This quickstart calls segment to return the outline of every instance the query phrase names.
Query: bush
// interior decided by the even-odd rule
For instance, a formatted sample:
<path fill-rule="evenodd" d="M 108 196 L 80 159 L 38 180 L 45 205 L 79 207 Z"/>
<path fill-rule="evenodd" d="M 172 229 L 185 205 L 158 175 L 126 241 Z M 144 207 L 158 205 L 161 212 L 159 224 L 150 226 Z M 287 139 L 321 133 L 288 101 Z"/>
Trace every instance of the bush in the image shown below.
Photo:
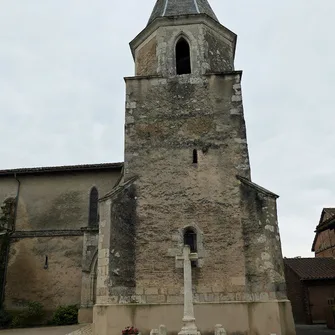
<path fill-rule="evenodd" d="M 42 304 L 38 302 L 28 302 L 27 305 L 27 309 L 21 312 L 14 316 L 12 320 L 11 325 L 13 328 L 24 327 L 34 326 L 42 324 L 44 313 Z"/>
<path fill-rule="evenodd" d="M 0 312 L 0 328 L 8 328 L 10 325 L 12 321 L 12 317 L 5 309 L 1 309 Z"/>
<path fill-rule="evenodd" d="M 76 305 L 70 305 L 68 306 L 59 306 L 56 310 L 53 316 L 51 323 L 55 325 L 69 325 L 76 324 L 78 319 L 78 309 Z"/>

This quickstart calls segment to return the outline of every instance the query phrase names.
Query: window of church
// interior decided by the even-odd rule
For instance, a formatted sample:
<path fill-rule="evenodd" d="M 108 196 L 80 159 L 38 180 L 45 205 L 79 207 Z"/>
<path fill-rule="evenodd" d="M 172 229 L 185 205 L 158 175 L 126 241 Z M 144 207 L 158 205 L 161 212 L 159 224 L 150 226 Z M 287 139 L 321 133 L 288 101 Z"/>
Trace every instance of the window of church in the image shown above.
<path fill-rule="evenodd" d="M 98 202 L 99 198 L 98 191 L 96 187 L 93 187 L 91 190 L 90 194 L 89 209 L 89 226 L 93 226 L 98 224 L 99 219 L 98 210 Z"/>
<path fill-rule="evenodd" d="M 197 236 L 195 230 L 191 228 L 187 228 L 184 233 L 184 245 L 188 245 L 189 246 L 192 253 L 196 253 L 197 251 Z"/>
<path fill-rule="evenodd" d="M 184 245 L 188 245 L 190 247 L 190 251 L 193 253 L 197 253 L 197 235 L 193 228 L 187 228 L 184 232 Z M 191 263 L 192 267 L 197 267 L 197 263 L 196 261 L 192 261 Z"/>
<path fill-rule="evenodd" d="M 194 149 L 193 152 L 193 164 L 198 164 L 198 153 L 196 149 Z"/>
<path fill-rule="evenodd" d="M 188 43 L 182 36 L 178 41 L 176 45 L 176 69 L 177 75 L 188 74 L 192 73 L 191 72 L 191 65 L 190 52 L 190 48 Z"/>

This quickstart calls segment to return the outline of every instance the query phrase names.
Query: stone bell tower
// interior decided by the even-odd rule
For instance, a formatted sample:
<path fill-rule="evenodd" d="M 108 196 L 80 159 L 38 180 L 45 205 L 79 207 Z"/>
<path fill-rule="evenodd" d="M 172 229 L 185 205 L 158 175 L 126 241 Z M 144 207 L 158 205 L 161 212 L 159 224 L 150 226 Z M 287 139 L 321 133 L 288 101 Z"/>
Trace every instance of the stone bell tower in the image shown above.
<path fill-rule="evenodd" d="M 135 62 L 135 77 L 125 78 L 126 85 L 125 158 L 123 175 L 118 185 L 101 200 L 101 211 L 97 290 L 97 303 L 94 314 L 95 335 L 118 334 L 125 325 L 135 325 L 143 334 L 163 322 L 172 333 L 180 331 L 183 308 L 183 264 L 180 257 L 186 243 L 197 255 L 197 260 L 192 261 L 193 297 L 198 328 L 202 333 L 213 332 L 215 324 L 222 323 L 229 334 L 269 335 L 295 335 L 290 303 L 286 296 L 280 238 L 277 220 L 276 195 L 252 182 L 251 177 L 241 90 L 242 72 L 234 69 L 236 35 L 220 24 L 207 0 L 158 0 L 146 27 L 130 44 Z"/>

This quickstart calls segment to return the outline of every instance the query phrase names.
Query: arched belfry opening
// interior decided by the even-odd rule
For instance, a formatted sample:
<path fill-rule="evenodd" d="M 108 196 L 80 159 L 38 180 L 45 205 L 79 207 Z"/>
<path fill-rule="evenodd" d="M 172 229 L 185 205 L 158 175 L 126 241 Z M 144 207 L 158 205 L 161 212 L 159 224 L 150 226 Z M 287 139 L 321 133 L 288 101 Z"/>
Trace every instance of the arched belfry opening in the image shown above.
<path fill-rule="evenodd" d="M 99 219 L 98 210 L 98 206 L 99 196 L 98 191 L 96 187 L 93 187 L 90 192 L 89 207 L 89 226 L 93 226 L 98 225 Z"/>
<path fill-rule="evenodd" d="M 191 72 L 191 65 L 190 48 L 189 44 L 186 40 L 185 38 L 181 37 L 178 41 L 176 45 L 176 71 L 177 75 L 188 74 L 192 73 Z"/>

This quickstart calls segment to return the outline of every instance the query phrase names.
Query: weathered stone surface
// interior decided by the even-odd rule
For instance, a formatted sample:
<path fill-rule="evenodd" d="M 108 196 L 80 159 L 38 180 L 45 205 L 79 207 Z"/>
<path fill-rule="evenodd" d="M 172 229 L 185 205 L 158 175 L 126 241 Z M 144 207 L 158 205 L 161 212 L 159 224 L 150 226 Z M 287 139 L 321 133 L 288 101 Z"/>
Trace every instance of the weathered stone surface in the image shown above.
<path fill-rule="evenodd" d="M 145 76 L 158 74 L 157 73 L 157 69 L 158 63 L 156 53 L 157 45 L 157 41 L 156 37 L 153 37 L 152 39 L 147 42 L 143 45 L 141 47 L 137 52 L 136 63 L 136 73 L 140 76 L 145 75 Z"/>
<path fill-rule="evenodd" d="M 165 78 L 176 74 L 175 51 L 176 41 L 182 36 L 189 42 L 191 54 L 191 65 L 193 74 L 198 75 L 234 70 L 234 59 L 236 43 L 236 35 L 224 27 L 205 16 L 183 18 L 182 17 L 176 18 L 172 21 L 168 19 L 161 20 L 160 24 L 154 25 L 141 32 L 131 43 L 132 50 L 135 57 L 136 71 L 136 76 L 144 76 L 157 75 L 165 77 Z M 199 78 L 193 77 L 192 79 L 193 83 L 197 82 Z"/>
<path fill-rule="evenodd" d="M 286 290 L 284 273 L 284 269 L 277 216 L 276 199 L 245 184 L 241 183 L 241 206 L 243 210 L 242 219 L 243 227 L 244 249 L 246 264 L 247 279 L 246 284 L 249 292 L 260 293 L 260 300 L 268 300 L 268 297 L 262 292 L 274 293 L 277 298 L 281 299 L 286 297 Z"/>
<path fill-rule="evenodd" d="M 247 146 L 243 143 L 236 143 L 235 137 L 246 139 L 243 116 L 230 115 L 230 110 L 241 104 L 232 101 L 230 94 L 225 92 L 233 91 L 233 86 L 240 82 L 240 73 L 202 77 L 200 84 L 190 84 L 190 78 L 171 77 L 166 84 L 152 86 L 153 79 L 127 80 L 127 96 L 132 98 L 127 102 L 136 102 L 136 108 L 131 109 L 135 124 L 126 124 L 126 151 L 125 178 L 137 176 L 136 186 L 138 199 L 137 211 L 138 223 L 136 232 L 137 250 L 136 259 L 137 263 L 136 278 L 137 285 L 143 287 L 147 285 L 159 287 L 173 286 L 178 290 L 182 285 L 182 270 L 171 271 L 175 266 L 173 258 L 168 254 L 168 250 L 177 247 L 173 240 L 180 228 L 196 223 L 204 234 L 204 248 L 208 254 L 201 269 L 194 269 L 195 281 L 200 288 L 210 288 L 220 282 L 225 283 L 221 291 L 232 292 L 231 277 L 245 277 L 243 250 L 239 185 L 235 175 L 240 174 L 249 178 L 249 170 L 244 168 L 248 161 Z M 198 151 L 199 162 L 196 167 L 192 162 L 193 148 Z M 217 125 L 223 126 L 225 132 L 217 131 Z"/>
<path fill-rule="evenodd" d="M 77 237 L 33 238 L 19 240 L 11 242 L 8 267 L 5 305 L 10 309 L 15 309 L 25 308 L 27 301 L 39 301 L 44 304 L 45 308 L 51 311 L 61 305 L 77 304 L 80 302 L 81 286 L 82 236 Z M 45 261 L 45 255 L 48 255 L 48 269 L 44 269 Z"/>

